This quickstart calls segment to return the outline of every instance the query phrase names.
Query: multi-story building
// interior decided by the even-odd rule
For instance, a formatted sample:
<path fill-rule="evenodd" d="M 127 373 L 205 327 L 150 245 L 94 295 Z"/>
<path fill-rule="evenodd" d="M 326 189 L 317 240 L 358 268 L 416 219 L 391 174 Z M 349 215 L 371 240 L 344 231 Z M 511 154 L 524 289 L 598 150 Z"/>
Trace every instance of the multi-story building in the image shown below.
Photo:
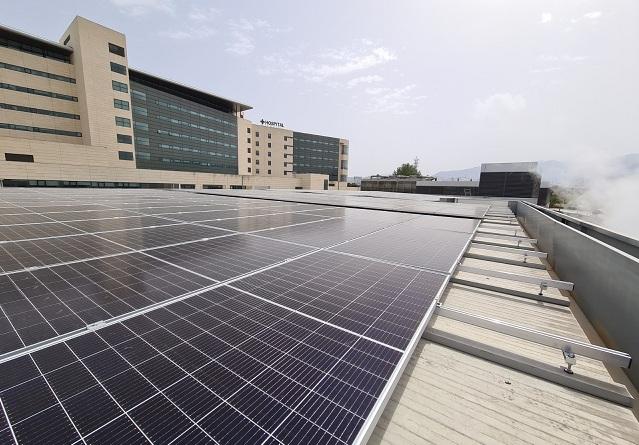
<path fill-rule="evenodd" d="M 250 106 L 143 72 L 129 67 L 126 39 L 123 34 L 77 16 L 56 43 L 0 26 L 0 149 L 0 178 L 5 186 L 18 185 L 216 188 L 346 188 L 348 169 L 348 140 L 298 132 L 264 121 L 255 124 L 243 116 Z"/>

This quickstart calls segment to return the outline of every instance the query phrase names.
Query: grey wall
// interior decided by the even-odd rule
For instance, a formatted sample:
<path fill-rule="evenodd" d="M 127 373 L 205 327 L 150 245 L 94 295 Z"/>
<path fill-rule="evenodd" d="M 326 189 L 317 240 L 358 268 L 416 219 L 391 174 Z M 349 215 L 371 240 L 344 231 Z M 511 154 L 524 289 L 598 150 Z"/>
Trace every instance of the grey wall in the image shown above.
<path fill-rule="evenodd" d="M 574 296 L 579 306 L 593 325 L 608 347 L 628 353 L 635 359 L 639 360 L 639 259 L 558 221 L 531 205 L 514 201 L 509 205 L 530 236 L 537 239 L 539 248 L 548 253 L 548 260 L 561 279 L 575 283 Z M 639 388 L 639 364 L 626 371 L 635 386 Z"/>

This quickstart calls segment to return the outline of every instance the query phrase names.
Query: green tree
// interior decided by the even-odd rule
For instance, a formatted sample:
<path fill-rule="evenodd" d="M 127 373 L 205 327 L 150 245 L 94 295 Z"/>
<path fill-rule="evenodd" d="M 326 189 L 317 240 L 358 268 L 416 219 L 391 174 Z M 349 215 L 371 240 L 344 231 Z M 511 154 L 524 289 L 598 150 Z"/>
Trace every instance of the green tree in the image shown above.
<path fill-rule="evenodd" d="M 415 165 L 409 163 L 405 163 L 393 170 L 393 176 L 421 176 L 421 172 L 415 167 Z"/>

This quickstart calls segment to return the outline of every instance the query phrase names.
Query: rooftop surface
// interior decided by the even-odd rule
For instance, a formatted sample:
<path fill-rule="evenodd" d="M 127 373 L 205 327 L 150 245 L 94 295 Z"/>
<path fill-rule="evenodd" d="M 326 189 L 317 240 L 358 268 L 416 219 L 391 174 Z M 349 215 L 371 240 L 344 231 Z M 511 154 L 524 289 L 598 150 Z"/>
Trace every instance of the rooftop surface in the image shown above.
<path fill-rule="evenodd" d="M 551 269 L 502 200 L 471 200 L 466 204 L 433 202 L 424 197 L 370 193 L 255 191 L 220 195 L 144 190 L 53 189 L 3 189 L 0 193 L 0 401 L 0 443 L 78 442 L 261 443 L 639 443 L 639 424 L 629 407 L 634 390 L 617 367 L 588 356 L 628 360 L 624 353 L 591 346 L 603 344 Z M 579 350 L 573 376 L 560 371 L 562 351 L 543 342 L 549 336 L 561 337 Z M 521 327 L 538 332 L 532 340 L 522 338 Z M 539 297 L 539 281 L 549 285 Z"/>

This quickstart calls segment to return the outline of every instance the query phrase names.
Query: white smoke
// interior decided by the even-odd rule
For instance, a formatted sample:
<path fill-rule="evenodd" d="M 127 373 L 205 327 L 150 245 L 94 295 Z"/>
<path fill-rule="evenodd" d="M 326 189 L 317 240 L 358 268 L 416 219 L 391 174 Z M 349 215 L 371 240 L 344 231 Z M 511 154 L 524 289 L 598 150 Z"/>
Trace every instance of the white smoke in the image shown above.
<path fill-rule="evenodd" d="M 569 161 L 564 184 L 569 186 L 572 190 L 568 197 L 568 206 L 589 214 L 585 219 L 608 229 L 639 240 L 639 157 L 630 155 L 625 157 L 615 158 L 597 153 L 587 153 L 581 152 L 578 159 Z"/>

